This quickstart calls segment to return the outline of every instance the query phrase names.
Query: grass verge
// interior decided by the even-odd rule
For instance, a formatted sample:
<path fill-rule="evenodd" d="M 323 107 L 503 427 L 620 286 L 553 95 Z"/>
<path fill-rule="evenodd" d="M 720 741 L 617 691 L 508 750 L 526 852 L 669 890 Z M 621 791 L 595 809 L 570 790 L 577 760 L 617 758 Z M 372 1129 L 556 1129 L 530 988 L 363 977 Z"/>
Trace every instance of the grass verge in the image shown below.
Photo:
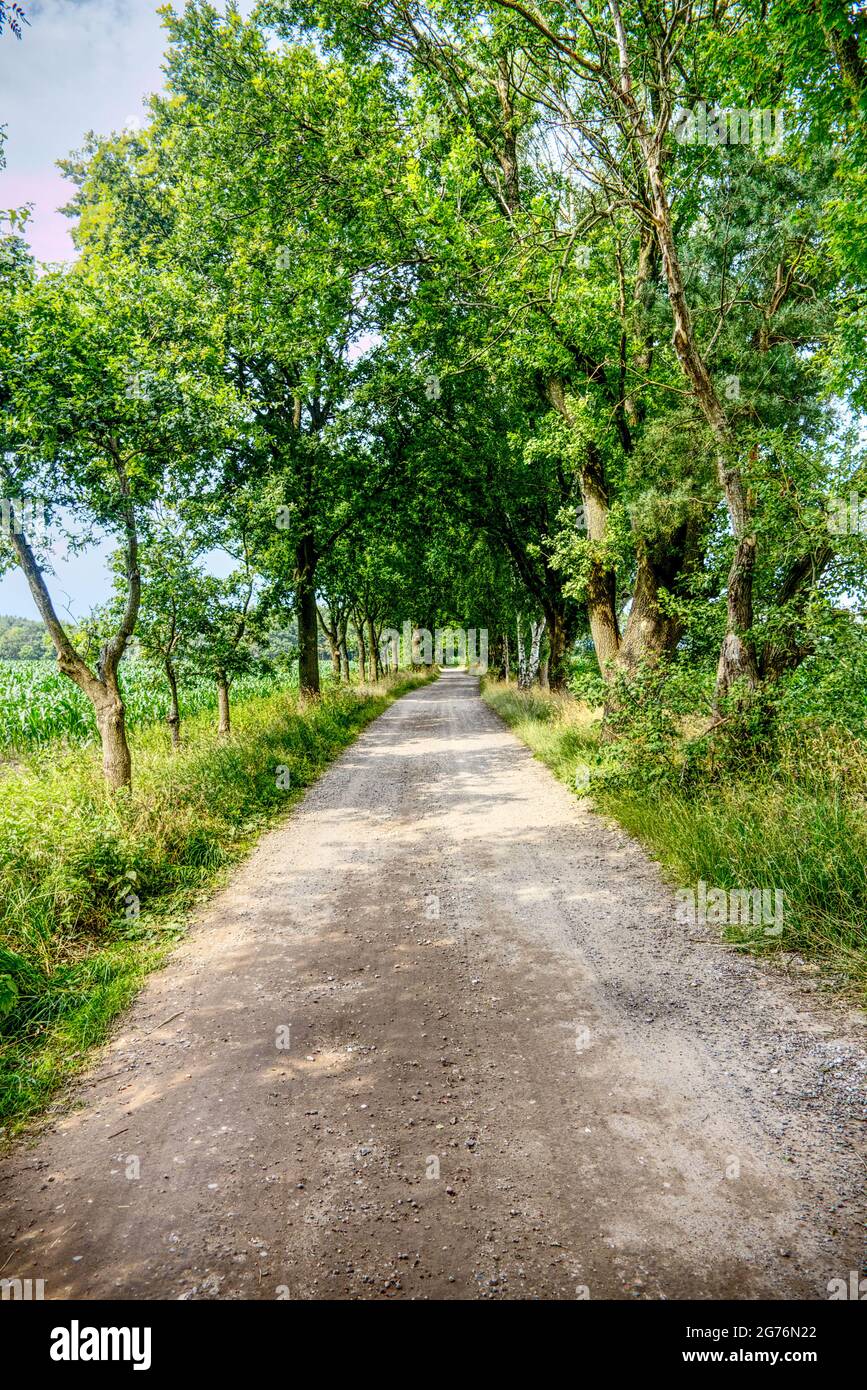
<path fill-rule="evenodd" d="M 616 777 L 595 776 L 618 754 L 599 742 L 600 713 L 570 696 L 533 690 L 521 693 L 514 685 L 488 680 L 482 692 L 487 703 L 555 775 L 580 795 L 592 794 L 594 806 L 615 819 L 653 852 L 673 888 L 696 890 L 699 881 L 722 890 L 772 888 L 783 892 L 784 914 L 782 934 L 767 935 L 763 925 L 743 924 L 721 927 L 724 939 L 750 953 L 776 956 L 823 975 L 823 983 L 867 1000 L 867 807 L 863 793 L 867 772 L 867 756 L 857 740 L 847 741 L 846 750 L 808 741 L 804 730 L 793 730 L 790 741 L 773 762 L 763 767 L 753 765 L 740 776 L 700 781 L 683 790 L 671 776 L 634 789 Z"/>
<path fill-rule="evenodd" d="M 184 748 L 172 756 L 164 729 L 155 726 L 133 733 L 134 785 L 132 795 L 105 796 L 96 750 L 53 746 L 0 775 L 0 1139 L 8 1137 L 45 1105 L 59 1085 L 83 1067 L 90 1048 L 105 1038 L 111 1022 L 184 932 L 190 906 L 211 890 L 344 748 L 397 697 L 431 678 L 428 674 L 403 673 L 376 686 L 330 689 L 317 701 L 302 701 L 293 690 L 250 699 L 236 708 L 231 740 L 217 742 L 211 713 L 204 712 L 184 723 Z"/>

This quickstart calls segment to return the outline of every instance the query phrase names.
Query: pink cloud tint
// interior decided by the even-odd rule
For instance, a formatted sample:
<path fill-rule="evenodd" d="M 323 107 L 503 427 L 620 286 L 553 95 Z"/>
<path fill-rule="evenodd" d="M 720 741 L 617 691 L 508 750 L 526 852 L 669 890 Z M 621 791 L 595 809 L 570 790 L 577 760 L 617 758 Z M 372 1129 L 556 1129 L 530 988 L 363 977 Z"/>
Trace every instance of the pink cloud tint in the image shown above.
<path fill-rule="evenodd" d="M 57 171 L 34 172 L 30 173 L 6 171 L 0 174 L 0 207 L 15 208 L 29 204 L 33 204 L 33 215 L 27 229 L 27 237 L 37 261 L 54 262 L 72 259 L 75 253 L 69 233 L 69 221 L 56 210 L 69 201 L 75 189 Z"/>

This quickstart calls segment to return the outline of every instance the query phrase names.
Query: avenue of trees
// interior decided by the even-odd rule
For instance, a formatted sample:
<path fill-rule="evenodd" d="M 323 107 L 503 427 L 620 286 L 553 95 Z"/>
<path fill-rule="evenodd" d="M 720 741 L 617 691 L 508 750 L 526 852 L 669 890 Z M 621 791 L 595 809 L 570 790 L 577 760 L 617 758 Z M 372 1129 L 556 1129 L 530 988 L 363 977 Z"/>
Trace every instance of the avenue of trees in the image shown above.
<path fill-rule="evenodd" d="M 860 10 L 839 0 L 607 0 L 590 3 L 428 0 L 269 0 L 249 19 L 196 0 L 167 13 L 166 80 L 145 129 L 91 138 L 64 163 L 78 260 L 67 269 L 35 266 L 17 213 L 0 230 L 0 493 L 39 503 L 51 528 L 115 537 L 114 585 L 98 656 L 87 660 L 54 607 L 47 539 L 10 524 L 3 555 L 23 570 L 62 670 L 92 701 L 110 785 L 127 786 L 132 773 L 118 668 L 134 643 L 172 688 L 171 736 L 179 741 L 177 666 L 193 657 L 218 688 L 221 732 L 230 732 L 230 684 L 290 622 L 296 634 L 300 690 L 319 693 L 321 642 L 330 654 L 329 680 L 380 674 L 386 627 L 487 627 L 494 668 L 561 689 L 582 663 L 610 714 L 654 671 L 691 671 L 697 707 L 719 723 L 808 671 L 846 662 L 862 680 L 867 472 L 863 444 L 867 315 L 866 74 Z M 227 579 L 208 573 L 214 551 L 232 558 Z"/>

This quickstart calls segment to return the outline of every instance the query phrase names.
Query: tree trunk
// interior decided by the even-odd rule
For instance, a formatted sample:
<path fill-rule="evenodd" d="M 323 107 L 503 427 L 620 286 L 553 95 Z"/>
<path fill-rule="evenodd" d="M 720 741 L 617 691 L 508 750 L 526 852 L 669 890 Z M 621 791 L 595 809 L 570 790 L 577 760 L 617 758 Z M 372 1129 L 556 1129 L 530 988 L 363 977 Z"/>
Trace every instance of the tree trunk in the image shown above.
<path fill-rule="evenodd" d="M 612 572 L 595 563 L 591 562 L 586 591 L 587 614 L 600 672 L 605 680 L 611 679 L 620 648 L 620 636 L 616 613 L 615 580 Z"/>
<path fill-rule="evenodd" d="M 510 681 L 510 661 L 509 642 L 508 635 L 504 634 L 502 646 L 503 650 L 503 678 L 507 685 Z"/>
<path fill-rule="evenodd" d="M 529 689 L 538 678 L 539 670 L 541 641 L 546 625 L 544 617 L 540 622 L 530 619 L 530 646 L 529 653 L 525 652 L 523 639 L 522 620 L 519 614 L 516 619 L 518 663 L 518 684 L 520 689 Z"/>
<path fill-rule="evenodd" d="M 637 547 L 637 568 L 631 607 L 618 657 L 618 666 L 629 675 L 634 675 L 643 661 L 652 661 L 673 653 L 683 632 L 683 624 L 680 619 L 664 611 L 661 605 L 659 591 L 667 575 L 660 575 L 660 568 L 648 554 L 645 546 L 640 542 Z"/>
<path fill-rule="evenodd" d="M 350 661 L 347 640 L 346 626 L 344 625 L 341 630 L 340 641 L 340 649 L 342 660 L 342 670 L 343 678 L 347 684 L 350 682 Z"/>
<path fill-rule="evenodd" d="M 307 536 L 299 543 L 296 554 L 296 610 L 299 651 L 299 686 L 301 694 L 318 695 L 320 691 L 318 652 L 318 619 L 315 589 L 316 552 L 312 538 Z"/>
<path fill-rule="evenodd" d="M 167 720 L 171 737 L 172 750 L 177 750 L 180 745 L 180 718 L 176 672 L 171 657 L 167 656 L 165 660 L 165 670 L 170 692 L 170 702 Z"/>
<path fill-rule="evenodd" d="M 330 622 L 326 623 L 321 611 L 317 606 L 319 621 L 329 643 L 331 663 L 331 673 L 332 681 L 336 684 L 340 682 L 341 676 L 341 657 L 339 641 L 340 626 L 333 613 L 329 612 Z"/>
<path fill-rule="evenodd" d="M 57 656 L 58 669 L 81 689 L 93 708 L 102 747 L 104 780 L 112 790 L 132 787 L 131 757 L 125 729 L 125 711 L 117 680 L 117 670 L 136 623 L 141 598 L 141 578 L 138 563 L 138 544 L 134 511 L 129 495 L 129 484 L 118 454 L 116 441 L 111 439 L 111 451 L 116 463 L 121 494 L 124 500 L 125 551 L 127 590 L 123 613 L 115 635 L 102 647 L 95 674 L 75 649 L 56 613 L 42 571 L 23 532 L 12 531 L 10 539 L 38 609 L 53 643 Z M 0 480 L 8 495 L 11 490 L 6 472 L 0 459 Z"/>
<path fill-rule="evenodd" d="M 652 548 L 643 537 L 636 540 L 637 565 L 631 607 L 617 661 L 619 670 L 629 677 L 634 677 L 642 665 L 656 663 L 674 654 L 684 629 L 682 618 L 666 608 L 660 591 L 674 592 L 700 559 L 701 525 L 694 517 L 676 531 L 657 540 Z M 610 736 L 609 724 L 621 707 L 615 689 L 612 685 L 607 695 L 602 730 L 604 738 Z"/>
<path fill-rule="evenodd" d="M 517 679 L 518 688 L 522 690 L 528 688 L 529 682 L 527 675 L 527 661 L 524 646 L 521 614 L 516 614 L 516 645 Z"/>
<path fill-rule="evenodd" d="M 126 735 L 124 705 L 117 688 L 112 681 L 95 705 L 95 715 L 102 748 L 103 770 L 105 781 L 112 790 L 131 787 L 132 772 L 130 751 Z"/>
<path fill-rule="evenodd" d="M 546 621 L 544 617 L 538 622 L 531 620 L 531 646 L 528 667 L 528 685 L 534 683 L 539 677 L 541 641 L 546 627 Z"/>
<path fill-rule="evenodd" d="M 356 623 L 356 630 L 358 642 L 358 653 L 359 679 L 362 684 L 367 680 L 367 654 L 363 631 L 363 620 L 357 618 Z"/>
<path fill-rule="evenodd" d="M 560 690 L 565 688 L 567 679 L 566 662 L 568 639 L 566 618 L 562 612 L 555 608 L 550 608 L 546 614 L 548 632 L 547 685 L 552 690 Z"/>
<path fill-rule="evenodd" d="M 806 619 L 809 601 L 820 578 L 834 557 L 833 546 L 822 544 L 816 549 L 798 556 L 791 562 L 776 593 L 775 602 L 777 609 L 787 612 L 787 619 L 784 631 L 764 647 L 761 660 L 761 675 L 764 682 L 775 682 L 787 671 L 796 668 L 815 647 L 818 639 Z"/>
<path fill-rule="evenodd" d="M 597 556 L 591 554 L 586 596 L 589 624 L 601 673 L 605 679 L 610 679 L 613 664 L 616 660 L 620 642 L 616 602 L 616 577 L 613 569 Z M 609 505 L 601 458 L 593 441 L 588 444 L 581 474 L 581 489 L 586 521 L 588 540 L 594 545 L 602 545 L 606 536 Z"/>
<path fill-rule="evenodd" d="M 726 631 L 719 658 L 715 699 L 715 708 L 736 681 L 743 681 L 753 689 L 760 683 L 757 660 L 748 632 L 752 625 L 752 593 L 756 546 L 751 510 L 743 475 L 736 459 L 736 443 L 696 338 L 673 228 L 673 221 L 662 169 L 664 124 L 651 129 L 635 96 L 627 30 L 621 14 L 619 0 L 608 0 L 619 58 L 619 85 L 614 89 L 624 114 L 623 127 L 639 146 L 647 175 L 653 224 L 663 266 L 673 324 L 672 342 L 682 370 L 716 441 L 716 473 L 727 504 L 736 547 L 728 576 Z"/>
<path fill-rule="evenodd" d="M 225 673 L 217 673 L 218 722 L 218 737 L 225 738 L 229 736 L 231 729 L 229 690 L 229 684 Z"/>
<path fill-rule="evenodd" d="M 735 445 L 726 416 L 696 342 L 672 226 L 671 214 L 661 173 L 659 151 L 645 139 L 645 153 L 658 238 L 674 324 L 673 344 L 683 371 L 691 385 L 698 404 L 717 441 L 716 473 L 727 503 L 736 547 L 728 575 L 726 629 L 718 663 L 715 700 L 716 707 L 736 682 L 742 681 L 754 689 L 760 680 L 756 656 L 748 633 L 753 621 L 752 598 L 756 543 L 747 491 L 741 470 L 735 459 Z"/>
<path fill-rule="evenodd" d="M 370 669 L 370 682 L 375 684 L 380 674 L 379 655 L 374 622 L 372 618 L 368 618 L 367 622 L 369 645 Z"/>
<path fill-rule="evenodd" d="M 620 645 L 620 636 L 617 615 L 615 571 L 595 551 L 591 550 L 585 598 L 590 629 L 601 674 L 605 680 L 610 680 Z M 606 538 L 609 504 L 602 459 L 596 444 L 591 439 L 586 447 L 580 475 L 580 484 L 587 538 L 593 547 L 601 547 Z M 575 424 L 566 403 L 564 386 L 561 380 L 554 378 L 547 383 L 547 395 L 556 410 L 571 427 Z M 565 651 L 564 647 L 555 666 L 555 689 L 565 684 L 565 676 L 560 668 Z"/>

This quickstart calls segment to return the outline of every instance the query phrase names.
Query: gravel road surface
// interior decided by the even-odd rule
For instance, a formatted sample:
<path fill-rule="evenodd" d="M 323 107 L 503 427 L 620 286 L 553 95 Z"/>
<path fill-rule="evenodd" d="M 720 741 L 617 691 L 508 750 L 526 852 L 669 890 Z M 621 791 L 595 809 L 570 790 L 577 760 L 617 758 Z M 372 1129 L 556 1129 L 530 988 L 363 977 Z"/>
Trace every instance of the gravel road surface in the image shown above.
<path fill-rule="evenodd" d="M 863 1251 L 865 1033 L 859 1016 L 823 1001 L 811 976 L 759 966 L 675 919 L 674 896 L 644 852 L 556 782 L 479 699 L 476 679 L 450 671 L 394 704 L 331 768 L 202 913 L 166 968 L 153 976 L 87 1074 L 37 1136 L 19 1141 L 0 1168 L 0 1262 L 4 1277 L 44 1278 L 46 1297 L 210 1299 L 827 1298 L 827 1284 L 860 1267 Z"/>

